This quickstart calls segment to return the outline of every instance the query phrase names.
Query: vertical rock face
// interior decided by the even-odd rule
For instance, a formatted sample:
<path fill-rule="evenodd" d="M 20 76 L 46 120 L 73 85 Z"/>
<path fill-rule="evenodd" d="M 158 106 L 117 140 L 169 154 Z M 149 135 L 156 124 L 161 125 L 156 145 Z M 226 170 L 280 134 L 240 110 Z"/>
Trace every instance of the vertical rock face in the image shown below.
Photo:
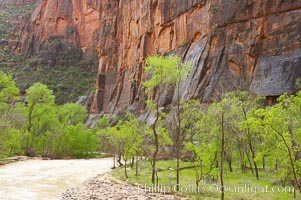
<path fill-rule="evenodd" d="M 179 55 L 186 61 L 190 62 L 193 68 L 189 76 L 183 85 L 181 94 L 184 99 L 198 98 L 205 102 L 217 99 L 227 91 L 238 89 L 247 90 L 258 95 L 267 96 L 275 96 L 295 90 L 295 79 L 301 75 L 301 24 L 301 1 L 260 1 L 256 0 L 228 1 L 209 1 L 201 0 L 187 1 L 175 0 L 171 1 L 165 0 L 156 1 L 146 0 L 132 0 L 130 1 L 122 1 L 104 12 L 113 13 L 112 18 L 108 14 L 102 29 L 107 31 L 108 35 L 101 35 L 100 50 L 100 62 L 96 93 L 94 101 L 94 112 L 104 111 L 111 112 L 127 107 L 136 101 L 139 110 L 139 101 L 143 96 L 138 92 L 136 87 L 140 85 L 143 75 L 144 58 L 148 55 L 161 54 L 173 52 Z M 168 98 L 163 98 L 162 104 L 169 102 Z"/>
<path fill-rule="evenodd" d="M 99 41 L 100 21 L 100 0 L 95 0 L 41 0 L 32 14 L 30 20 L 22 25 L 19 35 L 21 36 L 20 43 L 16 46 L 21 48 L 23 53 L 27 55 L 31 55 L 39 48 L 41 43 L 50 37 L 55 36 L 62 37 L 63 40 L 68 43 L 72 43 L 79 47 L 85 52 L 92 52 L 96 50 L 97 45 L 97 41 Z"/>
<path fill-rule="evenodd" d="M 115 112 L 126 108 L 131 105 L 137 105 L 139 110 L 143 108 L 143 93 L 141 87 L 143 76 L 144 58 L 149 55 L 175 53 L 192 64 L 192 69 L 189 76 L 183 84 L 181 94 L 184 99 L 196 98 L 209 102 L 216 99 L 229 90 L 244 89 L 261 96 L 276 96 L 286 92 L 294 92 L 296 78 L 301 77 L 301 0 L 260 0 L 230 0 L 224 1 L 210 0 L 84 0 L 43 0 L 32 15 L 30 24 L 24 25 L 22 32 L 23 38 L 22 42 L 23 52 L 33 51 L 41 41 L 52 35 L 62 35 L 66 41 L 76 43 L 84 49 L 97 49 L 99 57 L 99 65 L 95 96 L 91 112 Z M 161 104 L 166 104 L 168 98 L 163 99 Z M 25 35 L 31 30 L 33 34 Z"/>

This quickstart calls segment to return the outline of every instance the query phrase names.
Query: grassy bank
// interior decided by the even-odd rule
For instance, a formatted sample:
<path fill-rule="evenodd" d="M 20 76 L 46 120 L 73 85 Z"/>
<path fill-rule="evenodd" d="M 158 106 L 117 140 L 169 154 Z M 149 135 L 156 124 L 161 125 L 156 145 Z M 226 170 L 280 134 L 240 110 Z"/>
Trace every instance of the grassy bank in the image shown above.
<path fill-rule="evenodd" d="M 240 169 L 234 167 L 234 172 L 231 172 L 225 167 L 225 185 L 228 190 L 226 188 L 225 199 L 238 200 L 255 200 L 259 199 L 272 200 L 293 199 L 293 193 L 288 191 L 291 189 L 287 186 L 282 186 L 278 183 L 280 179 L 278 175 L 271 170 L 265 169 L 267 170 L 260 169 L 260 179 L 256 180 L 255 176 L 249 171 L 242 173 Z M 176 181 L 176 162 L 172 160 L 166 161 L 158 161 L 158 174 L 159 182 L 156 188 L 151 185 L 151 167 L 149 161 L 138 161 L 139 166 L 138 175 L 137 177 L 135 167 L 131 168 L 129 165 L 128 172 L 129 178 L 128 180 L 130 183 L 143 185 L 148 190 L 167 192 L 174 192 L 174 189 Z M 193 162 L 181 162 L 181 168 L 187 167 L 189 168 L 181 170 L 180 175 L 180 188 L 182 194 L 193 199 L 220 199 L 220 193 L 218 192 L 219 180 L 218 176 L 205 176 L 205 180 L 201 180 L 199 187 L 199 192 L 196 192 L 195 181 L 195 169 L 188 167 L 193 166 Z M 124 168 L 119 168 L 112 171 L 112 175 L 125 181 Z M 301 199 L 300 193 L 299 195 L 297 191 L 297 199 Z"/>

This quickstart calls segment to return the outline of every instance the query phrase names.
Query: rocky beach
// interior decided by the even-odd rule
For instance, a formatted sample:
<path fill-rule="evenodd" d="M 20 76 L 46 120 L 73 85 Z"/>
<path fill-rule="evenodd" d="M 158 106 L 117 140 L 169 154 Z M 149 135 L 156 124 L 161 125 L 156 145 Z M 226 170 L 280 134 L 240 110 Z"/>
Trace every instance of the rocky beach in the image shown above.
<path fill-rule="evenodd" d="M 188 199 L 182 197 L 171 195 L 173 194 L 153 193 L 142 188 L 137 185 L 132 185 L 126 182 L 117 179 L 108 174 L 103 174 L 91 179 L 76 187 L 70 189 L 63 193 L 61 200 L 122 200 L 120 199 L 127 200 L 153 200 L 151 199 L 160 200 L 181 200 Z"/>

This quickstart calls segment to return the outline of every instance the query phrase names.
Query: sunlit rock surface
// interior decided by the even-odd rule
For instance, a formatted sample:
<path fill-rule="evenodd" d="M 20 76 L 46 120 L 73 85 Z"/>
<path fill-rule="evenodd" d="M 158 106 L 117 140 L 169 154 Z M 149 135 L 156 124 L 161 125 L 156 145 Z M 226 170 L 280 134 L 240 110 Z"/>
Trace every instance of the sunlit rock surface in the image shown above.
<path fill-rule="evenodd" d="M 147 55 L 175 53 L 192 64 L 192 71 L 182 87 L 181 94 L 186 99 L 197 98 L 205 102 L 210 102 L 221 97 L 227 91 L 239 89 L 248 90 L 252 93 L 265 96 L 276 96 L 284 92 L 295 92 L 295 79 L 301 75 L 301 1 L 265 0 L 230 0 L 226 1 L 208 0 L 126 0 L 122 1 L 116 0 L 43 0 L 31 16 L 31 21 L 24 24 L 20 32 L 22 38 L 19 44 L 23 52 L 29 54 L 35 50 L 43 40 L 54 35 L 63 37 L 66 42 L 74 43 L 85 51 L 98 51 L 99 65 L 94 98 L 90 112 L 94 113 L 105 112 L 116 112 L 127 108 L 131 105 L 137 110 L 143 110 L 145 97 L 140 83 L 145 79 L 143 71 L 145 65 L 144 60 Z M 172 96 L 161 101 L 162 106 L 169 102 Z"/>

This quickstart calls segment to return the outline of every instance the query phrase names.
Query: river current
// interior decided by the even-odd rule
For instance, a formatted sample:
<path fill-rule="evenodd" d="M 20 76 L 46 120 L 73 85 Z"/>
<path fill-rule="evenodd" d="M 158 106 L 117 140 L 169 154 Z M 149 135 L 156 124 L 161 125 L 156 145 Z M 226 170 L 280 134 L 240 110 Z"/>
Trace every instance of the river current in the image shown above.
<path fill-rule="evenodd" d="M 92 159 L 86 160 L 82 159 L 76 160 L 29 160 L 13 163 L 0 167 L 0 200 L 55 200 L 60 199 L 61 193 L 71 187 L 74 187 L 88 179 L 104 173 L 109 172 L 112 165 L 112 159 L 109 158 L 105 159 Z"/>

